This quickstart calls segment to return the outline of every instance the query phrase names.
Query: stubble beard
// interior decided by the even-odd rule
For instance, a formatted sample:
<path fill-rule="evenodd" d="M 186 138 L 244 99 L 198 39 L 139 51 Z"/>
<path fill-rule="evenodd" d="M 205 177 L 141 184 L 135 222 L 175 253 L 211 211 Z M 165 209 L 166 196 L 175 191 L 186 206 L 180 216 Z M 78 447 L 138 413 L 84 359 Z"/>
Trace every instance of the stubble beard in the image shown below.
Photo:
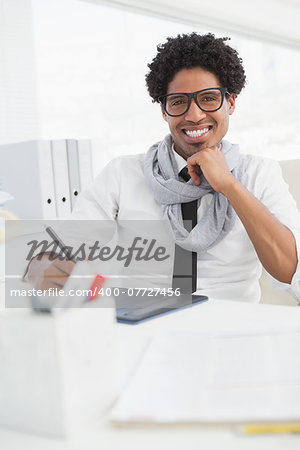
<path fill-rule="evenodd" d="M 204 143 L 196 143 L 194 144 L 190 144 L 189 147 L 179 147 L 180 152 L 177 151 L 178 146 L 174 145 L 174 147 L 177 153 L 184 157 L 186 159 L 201 151 L 202 150 L 208 146 Z"/>

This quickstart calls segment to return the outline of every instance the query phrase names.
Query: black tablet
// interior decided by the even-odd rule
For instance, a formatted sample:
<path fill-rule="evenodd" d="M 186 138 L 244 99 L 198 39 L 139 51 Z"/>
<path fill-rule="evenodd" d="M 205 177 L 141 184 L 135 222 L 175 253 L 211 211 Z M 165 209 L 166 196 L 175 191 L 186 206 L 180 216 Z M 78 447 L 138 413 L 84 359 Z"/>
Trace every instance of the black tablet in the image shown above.
<path fill-rule="evenodd" d="M 203 302 L 208 300 L 208 297 L 203 295 L 189 294 L 183 294 L 177 295 L 168 293 L 164 295 L 160 293 L 157 294 L 155 290 L 151 289 L 146 290 L 137 288 L 120 288 L 118 291 L 118 295 L 115 295 L 116 307 L 116 317 L 118 322 L 132 324 L 152 318 L 159 315 L 167 313 L 180 309 L 189 307 Z"/>

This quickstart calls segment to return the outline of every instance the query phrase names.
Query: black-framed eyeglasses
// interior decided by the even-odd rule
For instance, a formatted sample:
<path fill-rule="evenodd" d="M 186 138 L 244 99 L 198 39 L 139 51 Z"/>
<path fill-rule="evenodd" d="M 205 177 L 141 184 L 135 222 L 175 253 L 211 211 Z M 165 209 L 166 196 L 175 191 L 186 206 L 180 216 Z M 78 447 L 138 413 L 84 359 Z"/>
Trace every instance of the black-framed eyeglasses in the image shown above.
<path fill-rule="evenodd" d="M 226 94 L 230 95 L 226 87 L 215 87 L 217 88 L 212 88 L 200 90 L 192 93 L 172 93 L 165 95 L 159 97 L 158 100 L 162 105 L 165 112 L 170 116 L 175 117 L 180 116 L 186 113 L 190 106 L 192 98 L 194 99 L 197 105 L 202 111 L 207 112 L 214 112 L 218 110 L 222 107 L 224 100 L 225 93 Z"/>

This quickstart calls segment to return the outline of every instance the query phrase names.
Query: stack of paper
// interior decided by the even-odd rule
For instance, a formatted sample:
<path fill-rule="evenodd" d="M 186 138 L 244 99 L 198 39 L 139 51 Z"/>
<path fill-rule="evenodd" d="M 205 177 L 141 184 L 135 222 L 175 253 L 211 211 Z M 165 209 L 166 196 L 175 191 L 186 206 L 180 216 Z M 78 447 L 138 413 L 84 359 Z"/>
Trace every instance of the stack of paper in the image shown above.
<path fill-rule="evenodd" d="M 111 420 L 119 422 L 152 422 L 173 423 L 184 422 L 225 423 L 242 422 L 300 420 L 300 332 L 246 335 L 208 335 L 178 332 L 180 333 L 167 333 L 153 339 L 131 380 L 121 395 L 111 415 Z"/>

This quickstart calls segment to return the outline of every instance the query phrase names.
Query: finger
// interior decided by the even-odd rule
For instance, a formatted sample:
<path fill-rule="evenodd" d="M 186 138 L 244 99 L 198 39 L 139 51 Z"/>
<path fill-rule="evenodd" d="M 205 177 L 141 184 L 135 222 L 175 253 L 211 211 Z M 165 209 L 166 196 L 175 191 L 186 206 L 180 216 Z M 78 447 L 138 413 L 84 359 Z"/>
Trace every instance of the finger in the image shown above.
<path fill-rule="evenodd" d="M 56 260 L 54 260 L 52 265 L 53 269 L 56 269 L 58 274 L 61 272 L 61 273 L 66 275 L 69 276 L 74 268 L 76 263 L 70 260 L 64 260 L 62 261 L 58 259 Z"/>
<path fill-rule="evenodd" d="M 197 186 L 201 184 L 200 172 L 201 172 L 199 165 L 197 164 L 188 163 L 187 168 L 188 168 L 188 172 L 194 182 Z"/>
<path fill-rule="evenodd" d="M 53 289 L 58 291 L 64 288 L 63 284 L 56 282 L 55 279 L 49 279 L 43 278 L 40 282 L 40 284 L 36 287 L 41 290 L 46 291 L 45 293 L 47 296 L 47 291 L 50 291 L 50 289 Z"/>
<path fill-rule="evenodd" d="M 68 278 L 69 277 L 65 275 L 61 276 L 56 274 L 55 275 L 51 273 L 43 275 L 45 276 L 40 280 L 39 284 L 39 288 L 42 289 L 47 289 L 51 287 L 55 288 L 62 289 Z"/>
<path fill-rule="evenodd" d="M 41 285 L 50 285 L 50 287 L 55 287 L 62 288 L 67 280 L 75 265 L 75 263 L 70 261 L 57 261 L 47 268 L 44 273 L 44 280 L 42 280 Z"/>

